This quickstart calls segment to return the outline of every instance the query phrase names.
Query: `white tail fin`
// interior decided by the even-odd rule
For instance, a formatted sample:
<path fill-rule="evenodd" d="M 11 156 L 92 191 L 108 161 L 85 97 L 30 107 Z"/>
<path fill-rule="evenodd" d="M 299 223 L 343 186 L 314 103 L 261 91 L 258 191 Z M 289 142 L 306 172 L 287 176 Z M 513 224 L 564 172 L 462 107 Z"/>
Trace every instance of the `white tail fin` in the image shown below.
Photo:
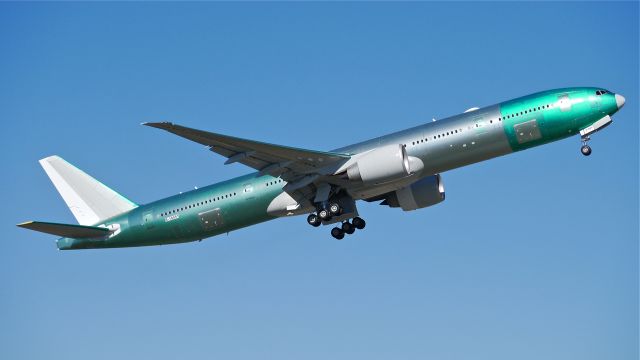
<path fill-rule="evenodd" d="M 49 177 L 80 225 L 92 225 L 97 224 L 101 221 L 122 213 L 126 212 L 137 207 L 137 205 L 69 163 L 57 156 L 50 156 L 39 161 Z"/>

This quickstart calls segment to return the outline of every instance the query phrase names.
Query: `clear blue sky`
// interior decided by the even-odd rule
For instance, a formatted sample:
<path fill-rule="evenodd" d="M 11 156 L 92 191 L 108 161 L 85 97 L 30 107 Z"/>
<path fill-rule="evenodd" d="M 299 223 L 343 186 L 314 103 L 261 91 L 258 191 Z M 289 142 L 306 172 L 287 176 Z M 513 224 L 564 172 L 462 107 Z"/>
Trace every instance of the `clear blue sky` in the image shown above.
<path fill-rule="evenodd" d="M 638 43 L 638 2 L 634 3 L 305 3 L 271 3 L 0 4 L 0 152 L 2 157 L 0 267 L 0 359 L 212 358 L 217 359 L 610 359 L 638 359 Z M 600 86 L 627 96 L 627 103 L 609 128 L 593 137 L 591 158 L 581 156 L 577 137 L 443 174 L 448 198 L 441 205 L 409 213 L 372 204 L 359 205 L 368 229 L 341 242 L 333 240 L 326 229 L 311 229 L 302 217 L 274 221 L 196 243 L 160 247 L 70 252 L 57 252 L 53 237 L 16 228 L 14 224 L 30 219 L 74 223 L 74 219 L 36 161 L 56 153 L 140 204 L 249 172 L 243 165 L 223 166 L 224 159 L 191 142 L 138 124 L 147 121 L 168 121 L 237 136 L 320 150 L 333 148 L 533 92 L 563 86 Z"/>

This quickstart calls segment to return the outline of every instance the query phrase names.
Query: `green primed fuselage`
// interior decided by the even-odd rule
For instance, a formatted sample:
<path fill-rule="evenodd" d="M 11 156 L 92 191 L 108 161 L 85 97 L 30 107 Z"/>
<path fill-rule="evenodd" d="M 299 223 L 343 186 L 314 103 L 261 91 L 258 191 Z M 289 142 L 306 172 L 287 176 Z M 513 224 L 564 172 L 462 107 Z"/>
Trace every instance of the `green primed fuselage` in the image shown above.
<path fill-rule="evenodd" d="M 567 88 L 537 93 L 461 114 L 335 150 L 341 153 L 355 154 L 388 144 L 405 144 L 408 155 L 418 157 L 425 163 L 420 177 L 429 176 L 459 167 L 565 138 L 577 134 L 605 116 L 614 114 L 618 109 L 614 95 L 610 93 L 595 95 L 601 88 Z M 108 237 L 101 239 L 84 239 L 60 238 L 57 243 L 59 249 L 80 249 L 161 245 L 199 240 L 276 218 L 278 216 L 267 213 L 267 208 L 282 191 L 285 182 L 277 178 L 254 173 L 136 207 L 129 212 L 104 221 L 103 226 L 115 225 L 119 228 Z"/>

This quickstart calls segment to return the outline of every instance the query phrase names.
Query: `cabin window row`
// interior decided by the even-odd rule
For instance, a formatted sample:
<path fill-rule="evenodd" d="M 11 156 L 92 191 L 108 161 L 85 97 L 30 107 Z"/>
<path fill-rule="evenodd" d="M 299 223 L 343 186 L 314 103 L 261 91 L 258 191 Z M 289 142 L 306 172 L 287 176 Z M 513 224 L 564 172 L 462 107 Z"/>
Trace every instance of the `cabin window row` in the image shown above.
<path fill-rule="evenodd" d="M 435 140 L 439 138 L 455 134 L 460 133 L 463 131 L 461 127 L 460 129 L 456 129 L 446 132 L 439 134 L 433 136 L 433 140 Z M 412 145 L 417 145 L 415 144 L 423 143 L 428 141 L 428 139 L 426 136 L 425 138 L 415 141 L 412 142 Z"/>
<path fill-rule="evenodd" d="M 527 109 L 523 111 L 512 114 L 506 115 L 504 119 L 508 119 L 512 118 L 536 111 L 552 108 L 553 105 L 548 104 L 544 105 Z M 462 132 L 462 129 L 457 129 L 444 133 L 438 134 L 433 136 L 433 140 Z M 429 138 L 426 138 L 411 142 L 413 146 L 422 143 L 427 142 Z M 497 120 L 501 122 L 503 120 L 503 117 L 498 117 Z M 480 126 L 477 122 L 474 127 L 478 127 Z M 492 119 L 488 121 L 492 124 L 493 120 Z"/>
<path fill-rule="evenodd" d="M 277 179 L 277 180 L 265 183 L 265 186 L 272 186 L 278 184 L 276 183 L 280 183 L 284 181 L 281 179 Z"/>
<path fill-rule="evenodd" d="M 208 199 L 203 201 L 194 203 L 195 204 L 190 204 L 180 208 L 174 209 L 161 213 L 161 216 L 166 216 L 200 206 L 208 204 L 235 196 L 238 194 L 234 192 L 232 193 L 226 194 Z"/>
<path fill-rule="evenodd" d="M 546 109 L 553 108 L 553 105 L 547 104 L 548 105 L 537 106 L 539 107 L 534 107 L 529 109 L 505 116 L 504 119 L 515 118 L 513 117 L 519 116 L 536 111 L 538 111 Z M 500 121 L 504 118 L 500 117 L 497 119 Z"/>

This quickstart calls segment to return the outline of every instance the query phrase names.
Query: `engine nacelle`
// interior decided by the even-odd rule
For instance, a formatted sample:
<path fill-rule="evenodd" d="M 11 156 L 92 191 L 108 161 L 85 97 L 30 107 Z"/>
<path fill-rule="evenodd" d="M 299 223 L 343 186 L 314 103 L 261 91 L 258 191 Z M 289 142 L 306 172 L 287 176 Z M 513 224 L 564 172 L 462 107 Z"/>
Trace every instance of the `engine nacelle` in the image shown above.
<path fill-rule="evenodd" d="M 405 211 L 409 211 L 434 205 L 444 201 L 445 197 L 444 185 L 439 174 L 426 177 L 408 186 L 393 192 L 389 193 L 384 196 L 384 200 L 380 205 L 387 205 L 391 207 L 400 207 Z"/>
<path fill-rule="evenodd" d="M 377 184 L 399 179 L 414 173 L 421 171 L 424 165 L 419 158 L 408 156 L 404 145 L 398 144 L 394 144 L 377 148 L 358 157 L 356 162 L 346 169 L 346 174 L 348 179 L 354 181 L 360 181 L 371 184 Z"/>

